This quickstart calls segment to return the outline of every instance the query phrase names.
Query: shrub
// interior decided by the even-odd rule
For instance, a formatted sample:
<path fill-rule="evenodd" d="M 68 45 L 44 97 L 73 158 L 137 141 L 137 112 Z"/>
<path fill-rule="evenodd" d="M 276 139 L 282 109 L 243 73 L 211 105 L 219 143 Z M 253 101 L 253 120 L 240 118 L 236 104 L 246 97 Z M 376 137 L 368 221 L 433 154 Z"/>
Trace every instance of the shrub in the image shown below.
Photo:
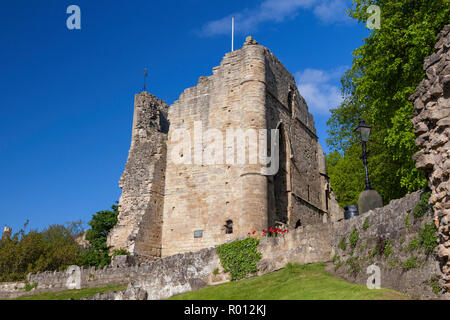
<path fill-rule="evenodd" d="M 388 238 L 385 242 L 384 251 L 383 249 L 383 254 L 387 259 L 393 252 L 393 241 L 389 239 Z"/>
<path fill-rule="evenodd" d="M 408 251 L 413 251 L 417 250 L 420 246 L 420 242 L 419 239 L 415 238 L 411 240 L 408 245 L 407 248 Z"/>
<path fill-rule="evenodd" d="M 424 227 L 419 233 L 419 240 L 420 244 L 424 249 L 425 253 L 428 255 L 432 253 L 433 253 L 434 249 L 438 244 L 438 239 L 436 235 L 436 229 L 434 224 L 432 223 L 426 223 Z"/>
<path fill-rule="evenodd" d="M 439 294 L 439 293 L 442 289 L 439 284 L 438 279 L 438 278 L 434 276 L 430 280 L 430 285 L 432 289 L 432 290 L 435 294 Z"/>
<path fill-rule="evenodd" d="M 347 247 L 347 243 L 345 237 L 343 237 L 340 242 L 338 246 L 341 250 L 345 251 Z"/>
<path fill-rule="evenodd" d="M 37 288 L 38 284 L 39 283 L 35 283 L 31 284 L 27 281 L 26 280 L 25 287 L 26 288 L 24 288 L 26 292 L 28 292 L 36 288 Z"/>
<path fill-rule="evenodd" d="M 110 264 L 111 260 L 109 249 L 107 246 L 107 237 L 109 232 L 117 223 L 119 214 L 117 205 L 112 205 L 111 210 L 101 211 L 93 215 L 92 219 L 89 223 L 91 229 L 88 230 L 86 234 L 86 240 L 89 242 L 90 248 L 82 255 L 83 265 L 88 266 L 102 267 Z"/>
<path fill-rule="evenodd" d="M 238 240 L 233 242 L 220 245 L 217 249 L 224 272 L 230 272 L 232 281 L 245 278 L 248 274 L 257 273 L 257 264 L 261 258 L 261 253 L 256 250 L 260 240 L 250 237 L 243 240 Z"/>
<path fill-rule="evenodd" d="M 28 221 L 22 229 L 13 235 L 0 241 L 0 281 L 19 281 L 24 280 L 27 274 L 45 271 L 58 271 L 65 270 L 68 266 L 80 263 L 82 251 L 77 242 L 73 239 L 77 236 L 75 228 L 71 226 L 53 225 L 42 231 L 32 230 L 27 233 L 25 231 Z"/>
<path fill-rule="evenodd" d="M 130 256 L 130 253 L 125 249 L 117 249 L 119 250 L 114 250 L 112 255 L 113 257 L 126 255 L 129 256 Z"/>

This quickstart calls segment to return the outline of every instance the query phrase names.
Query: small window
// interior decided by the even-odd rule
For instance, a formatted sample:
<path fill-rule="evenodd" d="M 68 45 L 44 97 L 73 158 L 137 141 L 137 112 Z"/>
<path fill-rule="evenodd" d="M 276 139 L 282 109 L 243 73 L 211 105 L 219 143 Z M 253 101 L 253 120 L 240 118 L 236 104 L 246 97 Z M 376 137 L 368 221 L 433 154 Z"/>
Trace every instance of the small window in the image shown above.
<path fill-rule="evenodd" d="M 233 232 L 233 221 L 231 220 L 227 220 L 226 223 L 225 227 L 226 233 L 227 234 L 232 234 Z"/>
<path fill-rule="evenodd" d="M 302 226 L 301 220 L 300 219 L 296 222 L 295 229 L 296 229 Z"/>

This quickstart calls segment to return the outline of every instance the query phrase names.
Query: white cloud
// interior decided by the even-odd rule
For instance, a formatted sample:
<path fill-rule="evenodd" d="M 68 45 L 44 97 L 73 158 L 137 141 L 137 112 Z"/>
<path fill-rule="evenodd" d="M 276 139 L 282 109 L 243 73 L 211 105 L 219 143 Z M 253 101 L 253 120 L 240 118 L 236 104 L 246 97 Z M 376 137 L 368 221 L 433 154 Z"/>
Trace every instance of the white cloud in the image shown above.
<path fill-rule="evenodd" d="M 236 23 L 237 27 L 236 32 L 241 33 L 248 33 L 256 30 L 260 24 L 267 22 L 281 22 L 288 18 L 294 17 L 302 10 L 311 10 L 318 19 L 324 23 L 332 23 L 347 22 L 351 20 L 346 14 L 346 10 L 349 5 L 349 0 L 264 0 L 257 9 L 247 9 L 230 15 L 217 20 L 211 21 L 205 24 L 198 33 L 201 36 L 212 36 L 229 34 L 231 29 L 231 17 L 235 16 Z"/>
<path fill-rule="evenodd" d="M 330 109 L 338 106 L 343 101 L 340 89 L 338 86 L 339 80 L 347 68 L 345 67 L 341 67 L 327 71 L 326 70 L 308 69 L 295 73 L 296 82 L 300 93 L 305 99 L 308 105 L 310 112 L 314 115 L 328 115 Z"/>

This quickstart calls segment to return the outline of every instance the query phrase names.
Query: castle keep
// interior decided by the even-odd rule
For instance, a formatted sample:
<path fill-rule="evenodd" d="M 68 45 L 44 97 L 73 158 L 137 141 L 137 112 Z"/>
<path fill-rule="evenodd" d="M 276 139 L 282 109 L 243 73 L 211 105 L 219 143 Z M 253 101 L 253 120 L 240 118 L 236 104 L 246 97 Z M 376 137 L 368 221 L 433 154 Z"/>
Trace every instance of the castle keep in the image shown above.
<path fill-rule="evenodd" d="M 291 228 L 339 220 L 342 214 L 327 181 L 324 156 L 306 103 L 298 91 L 294 78 L 269 50 L 248 37 L 242 49 L 226 54 L 220 65 L 213 69 L 213 75 L 200 78 L 197 86 L 185 90 L 171 107 L 147 92 L 136 94 L 131 146 L 125 170 L 120 180 L 123 191 L 120 201 L 118 225 L 110 232 L 108 243 L 114 249 L 126 249 L 134 255 L 152 259 L 203 249 L 245 236 L 255 230 L 259 231 L 282 224 Z M 278 129 L 278 136 L 267 143 L 269 148 L 274 142 L 278 147 L 278 171 L 264 174 L 270 164 L 251 161 L 251 153 L 258 148 L 251 133 L 267 131 L 269 136 L 272 129 Z M 235 158 L 235 154 L 244 151 L 247 156 L 245 163 L 224 161 Z M 244 132 L 244 147 L 239 148 L 238 137 L 228 134 L 237 130 Z M 211 150 L 210 144 L 221 142 L 219 137 L 227 138 L 220 149 Z M 211 163 L 205 161 L 206 153 L 216 160 Z M 264 150 L 259 143 L 259 153 Z"/>

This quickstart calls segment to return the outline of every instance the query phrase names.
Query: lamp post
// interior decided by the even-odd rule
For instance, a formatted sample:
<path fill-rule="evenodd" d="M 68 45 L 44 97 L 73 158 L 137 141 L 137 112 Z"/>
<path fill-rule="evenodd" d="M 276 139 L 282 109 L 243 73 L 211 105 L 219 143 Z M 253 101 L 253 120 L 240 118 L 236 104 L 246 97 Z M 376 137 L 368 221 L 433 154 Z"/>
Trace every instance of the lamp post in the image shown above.
<path fill-rule="evenodd" d="M 371 190 L 370 182 L 368 172 L 368 168 L 367 168 L 369 153 L 367 150 L 367 143 L 368 143 L 372 127 L 368 125 L 362 120 L 360 119 L 359 125 L 358 126 L 355 131 L 359 133 L 360 135 L 362 145 L 362 149 L 363 153 L 361 157 L 364 163 L 365 169 L 365 180 L 366 186 L 365 190 Z"/>

